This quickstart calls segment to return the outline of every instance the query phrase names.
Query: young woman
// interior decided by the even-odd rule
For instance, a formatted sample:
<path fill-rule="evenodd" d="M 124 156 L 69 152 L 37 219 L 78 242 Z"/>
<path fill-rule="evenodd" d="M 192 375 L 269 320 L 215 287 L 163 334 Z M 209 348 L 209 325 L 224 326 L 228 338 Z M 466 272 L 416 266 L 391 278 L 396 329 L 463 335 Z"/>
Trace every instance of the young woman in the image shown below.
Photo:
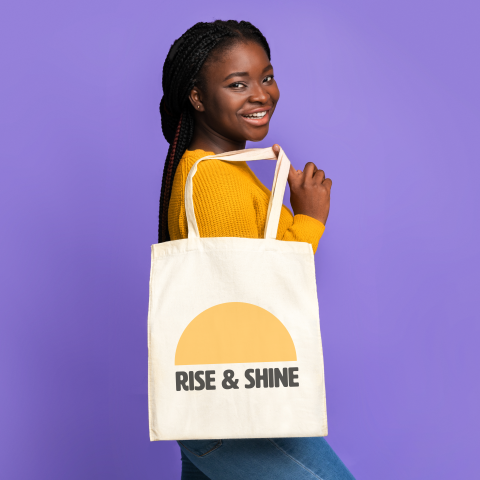
<path fill-rule="evenodd" d="M 164 168 L 160 201 L 159 242 L 187 238 L 187 223 L 184 205 L 184 190 L 187 175 L 195 161 L 207 155 L 244 149 L 247 141 L 260 141 L 267 135 L 270 121 L 280 96 L 270 61 L 270 47 L 261 32 L 249 22 L 231 20 L 196 24 L 172 45 L 163 68 L 163 97 L 160 104 L 163 134 L 170 145 Z M 322 437 L 306 438 L 211 440 L 178 441 L 181 448 L 183 480 L 253 480 L 354 479 L 351 474 Z M 200 163 L 194 181 L 194 206 L 200 234 L 204 237 L 235 237 L 262 238 L 270 192 L 257 178 L 245 162 L 240 163 L 212 160 Z M 282 240 L 308 242 L 316 252 L 329 213 L 331 181 L 310 161 L 302 171 L 291 168 L 288 180 L 291 191 L 291 204 L 295 215 L 283 206 L 277 237 Z"/>

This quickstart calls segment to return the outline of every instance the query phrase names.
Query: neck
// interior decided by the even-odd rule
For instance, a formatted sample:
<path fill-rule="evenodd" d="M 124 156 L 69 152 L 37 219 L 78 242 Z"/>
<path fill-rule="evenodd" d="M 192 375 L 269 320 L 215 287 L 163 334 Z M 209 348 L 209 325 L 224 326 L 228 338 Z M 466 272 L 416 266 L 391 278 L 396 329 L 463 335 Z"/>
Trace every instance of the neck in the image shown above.
<path fill-rule="evenodd" d="M 227 138 L 217 133 L 207 126 L 200 122 L 196 122 L 194 131 L 193 138 L 188 148 L 190 150 L 200 149 L 205 151 L 212 152 L 215 154 L 244 149 L 246 145 L 246 141 L 235 141 Z"/>

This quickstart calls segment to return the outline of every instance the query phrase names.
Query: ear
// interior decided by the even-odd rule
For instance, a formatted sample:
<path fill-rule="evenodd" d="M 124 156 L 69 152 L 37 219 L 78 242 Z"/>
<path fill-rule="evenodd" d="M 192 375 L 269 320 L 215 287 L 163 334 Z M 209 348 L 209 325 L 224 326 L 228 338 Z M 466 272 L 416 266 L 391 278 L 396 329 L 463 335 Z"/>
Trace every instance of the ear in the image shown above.
<path fill-rule="evenodd" d="M 201 112 L 205 111 L 204 106 L 202 100 L 202 96 L 201 91 L 197 88 L 199 87 L 194 87 L 191 91 L 189 95 L 189 99 L 195 111 Z"/>

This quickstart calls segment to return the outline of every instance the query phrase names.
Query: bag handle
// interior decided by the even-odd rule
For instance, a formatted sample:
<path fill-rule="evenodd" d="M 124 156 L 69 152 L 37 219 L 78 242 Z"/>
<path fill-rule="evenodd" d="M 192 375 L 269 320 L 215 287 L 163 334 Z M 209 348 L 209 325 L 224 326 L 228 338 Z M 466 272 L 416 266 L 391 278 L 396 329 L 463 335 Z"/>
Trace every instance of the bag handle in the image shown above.
<path fill-rule="evenodd" d="M 185 186 L 185 207 L 187 219 L 188 231 L 188 238 L 191 239 L 200 237 L 193 204 L 193 178 L 197 170 L 198 164 L 202 161 L 213 159 L 225 160 L 234 162 L 264 160 L 277 160 L 274 178 L 267 213 L 267 217 L 264 236 L 265 239 L 276 239 L 285 189 L 290 167 L 290 162 L 281 147 L 277 158 L 272 147 L 268 148 L 257 148 L 226 152 L 221 154 L 206 156 L 196 161 L 189 171 Z"/>

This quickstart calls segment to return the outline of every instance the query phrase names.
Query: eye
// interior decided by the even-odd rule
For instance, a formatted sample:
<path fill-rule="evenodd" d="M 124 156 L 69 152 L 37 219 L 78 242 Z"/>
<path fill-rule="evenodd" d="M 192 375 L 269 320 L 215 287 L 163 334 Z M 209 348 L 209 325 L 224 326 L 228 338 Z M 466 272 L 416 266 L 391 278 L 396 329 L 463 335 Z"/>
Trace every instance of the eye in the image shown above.
<path fill-rule="evenodd" d="M 229 85 L 230 88 L 239 88 L 239 89 L 247 87 L 246 86 L 246 85 L 242 83 L 239 82 L 235 82 Z"/>
<path fill-rule="evenodd" d="M 265 83 L 272 81 L 274 77 L 273 75 L 269 75 L 265 77 L 263 81 Z"/>

